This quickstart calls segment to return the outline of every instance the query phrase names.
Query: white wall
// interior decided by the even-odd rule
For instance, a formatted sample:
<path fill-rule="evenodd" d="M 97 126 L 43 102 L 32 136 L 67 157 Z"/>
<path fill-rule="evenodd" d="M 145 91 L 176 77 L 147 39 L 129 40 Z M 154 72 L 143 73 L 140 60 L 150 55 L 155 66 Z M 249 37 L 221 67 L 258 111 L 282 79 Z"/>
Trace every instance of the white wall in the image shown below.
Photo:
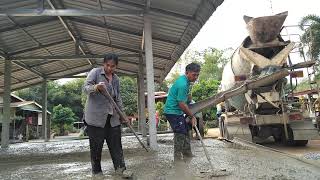
<path fill-rule="evenodd" d="M 38 113 L 38 125 L 42 125 L 42 113 Z"/>

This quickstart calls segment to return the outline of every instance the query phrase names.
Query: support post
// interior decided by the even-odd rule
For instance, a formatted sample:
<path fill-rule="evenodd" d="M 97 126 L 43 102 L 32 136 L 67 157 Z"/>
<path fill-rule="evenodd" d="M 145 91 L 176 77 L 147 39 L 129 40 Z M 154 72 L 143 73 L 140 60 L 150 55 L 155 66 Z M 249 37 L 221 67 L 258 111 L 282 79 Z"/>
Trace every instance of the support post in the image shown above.
<path fill-rule="evenodd" d="M 48 126 L 47 110 L 47 80 L 45 79 L 42 85 L 42 123 L 43 137 L 45 142 L 49 141 L 48 140 L 48 129 L 47 124 Z"/>
<path fill-rule="evenodd" d="M 3 105 L 3 115 L 2 124 L 1 143 L 1 147 L 3 148 L 7 148 L 9 145 L 9 133 L 10 115 L 10 107 L 11 95 L 10 97 L 11 91 L 11 72 L 12 64 L 11 60 L 6 59 L 5 61 L 4 74 L 4 86 Z"/>
<path fill-rule="evenodd" d="M 149 118 L 148 116 L 149 130 L 149 132 L 150 148 L 155 151 L 159 150 L 158 149 L 157 138 L 157 133 L 155 117 L 155 95 L 154 97 L 155 92 L 154 79 L 153 59 L 152 40 L 151 21 L 150 17 L 147 13 L 144 17 L 144 38 L 145 43 L 144 44 L 145 48 L 146 66 L 147 87 L 148 109 Z"/>
<path fill-rule="evenodd" d="M 137 81 L 138 83 L 138 106 L 139 124 L 139 129 L 140 129 L 143 136 L 144 137 L 148 136 L 147 135 L 146 128 L 146 122 L 145 105 L 145 95 L 144 82 L 143 57 L 141 56 L 139 60 L 139 69 Z"/>

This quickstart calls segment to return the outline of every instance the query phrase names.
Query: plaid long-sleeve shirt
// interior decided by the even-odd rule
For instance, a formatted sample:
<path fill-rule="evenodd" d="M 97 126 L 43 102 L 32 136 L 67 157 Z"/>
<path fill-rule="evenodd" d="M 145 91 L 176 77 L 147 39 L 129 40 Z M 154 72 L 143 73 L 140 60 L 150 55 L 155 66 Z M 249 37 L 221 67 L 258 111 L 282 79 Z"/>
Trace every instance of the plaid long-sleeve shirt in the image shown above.
<path fill-rule="evenodd" d="M 121 97 L 120 92 L 120 84 L 119 77 L 115 74 L 113 74 L 112 82 L 110 84 L 105 74 L 104 67 L 95 68 L 90 71 L 87 77 L 83 87 L 83 91 L 87 94 L 87 99 L 85 107 L 85 120 L 87 124 L 98 127 L 104 127 L 105 125 L 108 114 L 112 115 L 110 122 L 111 126 L 114 127 L 120 125 L 120 117 L 113 106 L 108 98 L 104 96 L 100 93 L 95 91 L 94 85 L 101 83 L 99 82 L 104 82 L 108 91 L 115 101 L 121 110 L 123 110 L 123 106 Z"/>

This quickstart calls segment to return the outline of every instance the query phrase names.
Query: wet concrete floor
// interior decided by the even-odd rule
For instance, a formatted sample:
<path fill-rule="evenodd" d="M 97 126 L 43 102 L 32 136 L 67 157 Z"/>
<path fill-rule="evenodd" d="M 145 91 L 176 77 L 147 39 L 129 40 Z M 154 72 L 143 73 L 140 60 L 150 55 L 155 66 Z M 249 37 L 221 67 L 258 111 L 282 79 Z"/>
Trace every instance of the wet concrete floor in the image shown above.
<path fill-rule="evenodd" d="M 269 179 L 277 180 L 290 179 L 320 179 L 320 169 L 317 167 L 280 154 L 267 151 L 262 151 L 242 146 L 229 144 L 213 139 L 205 139 L 204 141 L 208 150 L 215 169 L 211 170 L 201 145 L 199 141 L 192 141 L 192 147 L 195 157 L 189 162 L 173 164 L 173 147 L 172 134 L 158 135 L 159 148 L 159 152 L 147 152 L 141 148 L 135 137 L 122 137 L 123 142 L 124 152 L 127 168 L 135 174 L 135 179 L 144 179 L 148 180 L 157 179 L 161 180 L 170 179 L 181 179 L 185 180 L 192 179 Z M 91 170 L 88 140 L 71 140 L 69 141 L 38 143 L 29 143 L 13 144 L 7 149 L 0 149 L 0 179 L 122 179 L 113 175 L 113 165 L 105 144 L 102 160 L 103 177 L 91 177 Z M 222 169 L 226 169 L 226 171 L 219 171 Z"/>

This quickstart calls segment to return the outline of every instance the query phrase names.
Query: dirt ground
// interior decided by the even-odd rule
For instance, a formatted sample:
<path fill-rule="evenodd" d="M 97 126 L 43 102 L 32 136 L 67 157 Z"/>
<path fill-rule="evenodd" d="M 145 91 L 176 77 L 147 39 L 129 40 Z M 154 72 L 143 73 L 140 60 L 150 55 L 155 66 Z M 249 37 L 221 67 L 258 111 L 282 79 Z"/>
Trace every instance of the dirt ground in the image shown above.
<path fill-rule="evenodd" d="M 208 128 L 207 135 L 206 133 L 205 137 L 216 138 L 219 136 L 220 132 L 219 133 L 219 128 L 210 128 L 209 130 Z"/>
<path fill-rule="evenodd" d="M 178 164 L 173 164 L 173 147 L 172 134 L 167 134 L 163 135 L 158 135 L 159 152 L 147 152 L 141 148 L 135 137 L 123 137 L 123 141 L 124 151 L 127 168 L 135 174 L 135 179 L 144 179 L 148 180 L 153 179 L 182 179 L 186 180 L 191 179 L 276 179 L 320 179 L 320 174 L 319 167 L 314 166 L 280 154 L 266 151 L 262 151 L 239 145 L 227 143 L 212 139 L 206 139 L 204 140 L 214 166 L 214 170 L 211 170 L 203 150 L 200 142 L 195 140 L 192 143 L 192 149 L 195 156 L 191 161 Z M 89 155 L 88 140 L 70 140 L 42 143 L 37 142 L 14 144 L 7 149 L 0 149 L 0 179 L 97 179 L 91 177 L 91 169 Z M 113 168 L 111 160 L 105 145 L 104 150 L 102 164 L 104 175 L 102 179 L 121 179 L 113 174 Z"/>

